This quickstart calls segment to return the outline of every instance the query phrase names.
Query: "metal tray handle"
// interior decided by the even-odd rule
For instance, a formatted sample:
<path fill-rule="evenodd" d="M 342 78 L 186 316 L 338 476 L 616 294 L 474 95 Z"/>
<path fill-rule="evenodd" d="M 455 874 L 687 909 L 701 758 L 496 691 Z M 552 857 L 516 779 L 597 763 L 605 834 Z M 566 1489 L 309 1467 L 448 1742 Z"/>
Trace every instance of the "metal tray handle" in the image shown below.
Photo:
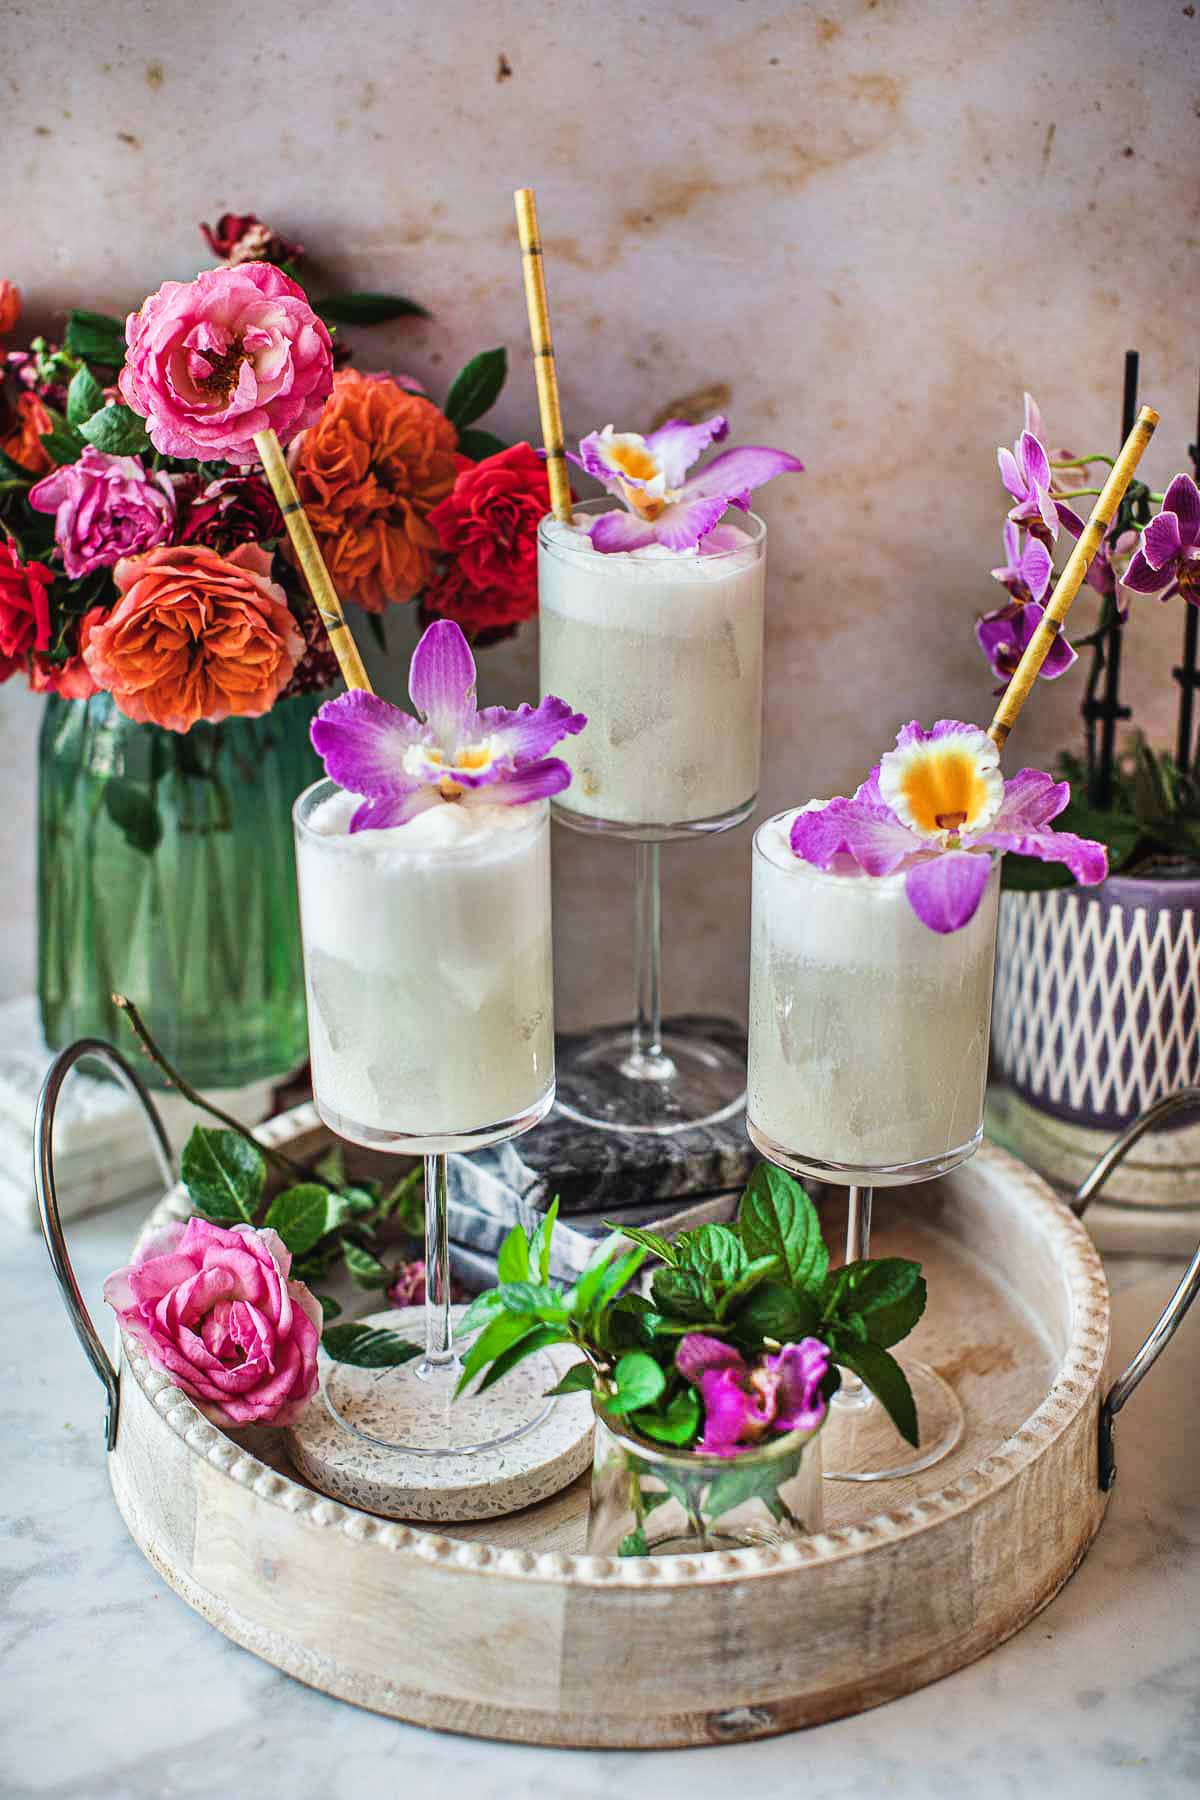
<path fill-rule="evenodd" d="M 1200 1247 L 1148 1337 L 1109 1389 L 1100 1407 L 1098 1483 L 1103 1491 L 1110 1491 L 1116 1478 L 1114 1439 L 1114 1420 L 1172 1338 L 1200 1290 Z M 1070 1206 L 1080 1218 L 1137 1141 L 1149 1130 L 1180 1112 L 1200 1107 L 1200 1087 L 1190 1086 L 1177 1090 L 1149 1107 L 1117 1137 L 1076 1191 Z"/>
<path fill-rule="evenodd" d="M 68 1254 L 56 1192 L 53 1165 L 53 1127 L 58 1098 L 69 1072 L 83 1057 L 92 1057 L 105 1064 L 125 1089 L 139 1101 L 146 1117 L 165 1191 L 176 1182 L 170 1144 L 160 1118 L 143 1081 L 126 1060 L 106 1041 L 89 1038 L 76 1041 L 58 1054 L 43 1082 L 37 1105 L 34 1130 L 34 1180 L 42 1231 L 59 1290 L 75 1331 L 106 1392 L 105 1443 L 110 1452 L 116 1444 L 120 1399 L 119 1376 L 104 1348 L 81 1295 Z"/>

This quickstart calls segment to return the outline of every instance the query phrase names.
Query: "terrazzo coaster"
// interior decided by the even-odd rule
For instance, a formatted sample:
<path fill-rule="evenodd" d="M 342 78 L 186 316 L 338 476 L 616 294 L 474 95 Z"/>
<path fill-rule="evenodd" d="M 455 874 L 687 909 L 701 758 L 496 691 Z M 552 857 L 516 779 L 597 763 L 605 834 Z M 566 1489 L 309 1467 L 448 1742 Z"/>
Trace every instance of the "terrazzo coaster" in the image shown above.
<path fill-rule="evenodd" d="M 435 1408 L 412 1413 L 412 1437 L 422 1448 L 406 1450 L 374 1443 L 368 1434 L 381 1428 L 384 1415 L 395 1428 L 394 1384 L 388 1405 L 388 1379 L 409 1370 L 365 1369 L 324 1362 L 321 1391 L 301 1419 L 284 1433 L 288 1457 L 307 1482 L 332 1498 L 386 1517 L 430 1523 L 485 1519 L 509 1514 L 551 1497 L 591 1466 L 593 1419 L 590 1397 L 585 1393 L 545 1398 L 545 1392 L 579 1357 L 567 1346 L 553 1346 L 517 1366 L 479 1398 L 465 1397 L 442 1419 Z M 370 1314 L 362 1323 L 396 1330 L 413 1342 L 424 1342 L 424 1308 L 417 1307 Z M 457 1442 L 470 1441 L 476 1425 L 480 1439 L 495 1440 L 482 1449 L 438 1454 L 448 1426 Z M 331 1380 L 338 1413 L 330 1405 Z M 466 1308 L 456 1307 L 455 1324 Z"/>

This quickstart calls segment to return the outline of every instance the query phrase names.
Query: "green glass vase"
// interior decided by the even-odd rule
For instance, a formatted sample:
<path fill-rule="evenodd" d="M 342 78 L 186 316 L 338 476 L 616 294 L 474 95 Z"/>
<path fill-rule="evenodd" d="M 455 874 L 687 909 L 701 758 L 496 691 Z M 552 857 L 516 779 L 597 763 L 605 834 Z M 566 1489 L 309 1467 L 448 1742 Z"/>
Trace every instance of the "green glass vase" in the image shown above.
<path fill-rule="evenodd" d="M 102 693 L 85 702 L 49 697 L 39 739 L 38 957 L 40 1006 L 46 1041 L 56 1049 L 82 1036 L 98 1035 L 129 1051 L 134 1043 L 110 996 L 117 991 L 135 1001 L 160 1047 L 185 1077 L 200 1087 L 236 1087 L 291 1072 L 307 1055 L 305 1004 L 290 812 L 297 794 L 322 773 L 308 736 L 320 694 L 281 701 L 266 717 L 197 725 L 186 735 L 131 722 Z M 162 1085 L 158 1071 L 146 1064 L 147 1080 Z"/>

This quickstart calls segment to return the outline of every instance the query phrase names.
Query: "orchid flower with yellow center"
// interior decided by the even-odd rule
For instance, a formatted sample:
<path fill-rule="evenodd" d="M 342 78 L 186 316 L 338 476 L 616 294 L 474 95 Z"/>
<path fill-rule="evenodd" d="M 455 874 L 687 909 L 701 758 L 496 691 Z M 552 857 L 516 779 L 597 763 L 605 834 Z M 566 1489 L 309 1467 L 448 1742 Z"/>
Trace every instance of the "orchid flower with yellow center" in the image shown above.
<path fill-rule="evenodd" d="M 593 548 L 608 553 L 630 551 L 657 544 L 674 551 L 730 549 L 718 525 L 729 507 L 748 510 L 751 490 L 780 473 L 802 470 L 804 464 L 788 453 L 754 445 L 722 451 L 695 475 L 687 473 L 704 451 L 727 436 L 728 424 L 721 414 L 697 424 L 672 419 L 647 436 L 616 432 L 611 424 L 585 437 L 571 461 L 604 484 L 629 510 L 602 513 L 587 525 Z"/>
<path fill-rule="evenodd" d="M 906 896 L 916 916 L 931 929 L 943 934 L 960 929 L 974 916 L 987 883 L 993 852 L 1004 851 L 1065 864 L 1080 883 L 1095 884 L 1108 874 L 1105 846 L 1049 827 L 1070 800 L 1070 785 L 1028 768 L 1007 781 L 1000 775 L 998 750 L 981 729 L 960 721 L 942 720 L 928 733 L 915 721 L 900 730 L 896 743 L 851 798 L 839 797 L 803 810 L 791 824 L 791 849 L 800 859 L 825 870 L 881 877 L 904 871 Z"/>
<path fill-rule="evenodd" d="M 476 708 L 476 665 L 464 634 L 456 623 L 440 619 L 429 626 L 415 648 L 410 667 L 410 695 L 418 717 L 371 693 L 353 690 L 323 704 L 310 732 L 329 776 L 343 788 L 365 799 L 353 816 L 350 831 L 396 827 L 440 803 L 521 805 L 564 790 L 571 780 L 568 764 L 547 754 L 565 736 L 580 732 L 588 721 L 560 699 L 547 695 L 536 708 L 524 703 L 514 713 L 500 707 Z"/>

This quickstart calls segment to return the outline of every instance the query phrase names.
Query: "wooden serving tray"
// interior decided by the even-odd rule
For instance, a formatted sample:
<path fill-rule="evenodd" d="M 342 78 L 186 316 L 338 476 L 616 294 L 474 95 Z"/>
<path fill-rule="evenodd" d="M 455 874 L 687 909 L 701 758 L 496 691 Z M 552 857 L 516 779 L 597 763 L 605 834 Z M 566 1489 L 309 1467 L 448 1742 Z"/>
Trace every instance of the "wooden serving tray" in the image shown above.
<path fill-rule="evenodd" d="M 1045 1184 L 1004 1153 L 990 1147 L 938 1184 L 876 1194 L 877 1253 L 915 1255 L 925 1264 L 931 1303 L 910 1347 L 954 1383 L 966 1410 L 966 1435 L 952 1456 L 920 1476 L 871 1485 L 826 1482 L 827 1530 L 785 1547 L 630 1561 L 584 1554 L 587 1480 L 523 1515 L 435 1532 L 386 1521 L 315 1494 L 284 1463 L 278 1433 L 221 1433 L 130 1342 L 123 1342 L 118 1427 L 109 1465 L 115 1497 L 135 1541 L 173 1589 L 228 1637 L 309 1684 L 370 1709 L 429 1726 L 518 1741 L 572 1746 L 686 1746 L 758 1737 L 854 1713 L 926 1684 L 975 1659 L 1021 1628 L 1067 1581 L 1100 1527 L 1107 1499 L 1097 1480 L 1097 1426 L 1109 1326 L 1108 1288 L 1091 1239 Z M 266 1124 L 259 1135 L 301 1157 L 319 1145 L 322 1129 L 308 1106 Z M 182 1189 L 174 1188 L 147 1221 L 147 1230 L 187 1211 Z"/>

